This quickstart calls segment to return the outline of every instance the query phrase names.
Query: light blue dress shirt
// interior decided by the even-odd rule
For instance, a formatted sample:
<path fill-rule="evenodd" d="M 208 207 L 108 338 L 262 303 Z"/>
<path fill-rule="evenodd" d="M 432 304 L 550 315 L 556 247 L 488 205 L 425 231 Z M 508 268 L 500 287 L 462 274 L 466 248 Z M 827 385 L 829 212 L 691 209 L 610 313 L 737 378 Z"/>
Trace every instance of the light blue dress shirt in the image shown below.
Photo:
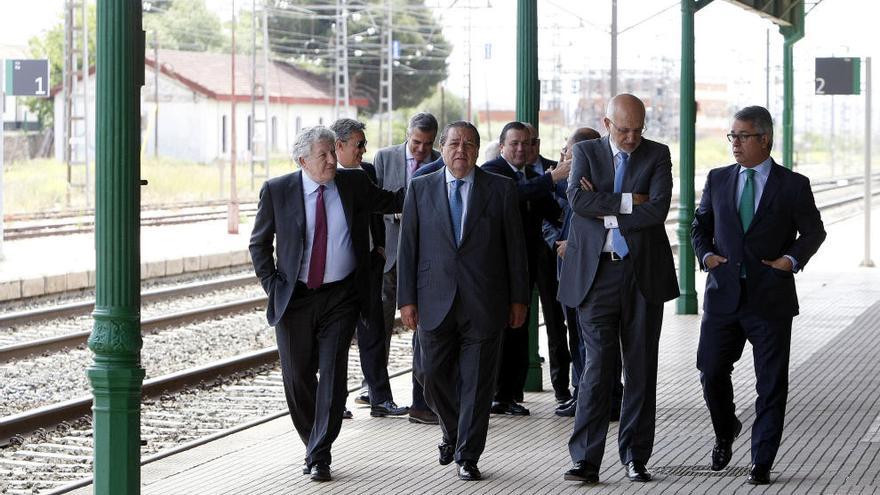
<path fill-rule="evenodd" d="M 352 273 L 357 265 L 351 238 L 338 189 L 334 180 L 325 185 L 324 195 L 325 211 L 327 219 L 328 234 L 327 243 L 327 257 L 323 282 L 328 283 L 342 280 Z M 310 178 L 304 170 L 302 176 L 306 224 L 306 239 L 298 279 L 303 282 L 307 282 L 315 229 L 315 210 L 319 184 Z"/>

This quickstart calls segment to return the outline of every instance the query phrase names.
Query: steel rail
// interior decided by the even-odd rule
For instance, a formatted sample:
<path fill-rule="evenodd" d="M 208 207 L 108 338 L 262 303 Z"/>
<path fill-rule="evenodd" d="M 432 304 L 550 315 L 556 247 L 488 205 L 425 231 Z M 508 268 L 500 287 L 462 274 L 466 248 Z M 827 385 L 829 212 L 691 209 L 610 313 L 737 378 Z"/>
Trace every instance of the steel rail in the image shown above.
<path fill-rule="evenodd" d="M 192 283 L 175 287 L 148 290 L 141 293 L 141 302 L 152 302 L 179 297 L 193 295 L 211 291 L 242 287 L 258 281 L 254 275 L 245 275 Z M 12 312 L 0 315 L 0 329 L 32 322 L 87 314 L 93 310 L 95 301 L 91 300 L 63 304 L 49 308 L 42 308 Z"/>
<path fill-rule="evenodd" d="M 217 316 L 233 314 L 264 307 L 266 302 L 266 296 L 259 296 L 205 307 L 178 312 L 141 320 L 141 330 L 143 334 L 153 333 L 160 329 L 194 322 L 203 321 Z M 88 330 L 54 337 L 0 347 L 0 364 L 13 360 L 60 350 L 67 348 L 85 344 L 92 331 Z"/>
<path fill-rule="evenodd" d="M 142 389 L 142 398 L 148 398 L 183 389 L 187 387 L 214 380 L 272 363 L 278 360 L 277 347 L 270 347 L 196 367 L 145 380 Z M 90 414 L 92 403 L 92 396 L 84 396 L 58 403 L 40 407 L 5 417 L 0 419 L 0 445 L 6 445 L 15 435 L 23 435 L 56 424 Z"/>

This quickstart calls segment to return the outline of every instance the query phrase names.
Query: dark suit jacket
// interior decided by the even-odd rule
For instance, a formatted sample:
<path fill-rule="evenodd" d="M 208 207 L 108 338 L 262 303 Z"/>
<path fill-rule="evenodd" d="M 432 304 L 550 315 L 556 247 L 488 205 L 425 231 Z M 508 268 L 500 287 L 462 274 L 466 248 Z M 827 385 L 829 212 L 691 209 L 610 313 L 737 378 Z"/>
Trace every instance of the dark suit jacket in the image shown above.
<path fill-rule="evenodd" d="M 810 187 L 809 179 L 773 162 L 760 202 L 748 231 L 744 232 L 739 217 L 736 194 L 739 165 L 735 164 L 710 171 L 692 226 L 691 233 L 694 249 L 701 267 L 704 255 L 711 252 L 727 258 L 728 262 L 708 271 L 703 309 L 706 313 L 729 314 L 738 310 L 740 296 L 740 265 L 745 262 L 747 291 L 750 295 L 745 309 L 767 319 L 791 318 L 799 312 L 793 273 L 774 269 L 761 263 L 761 259 L 772 260 L 787 254 L 797 259 L 799 269 L 804 267 L 825 239 L 826 233 Z"/>
<path fill-rule="evenodd" d="M 302 170 L 266 181 L 261 189 L 258 207 L 250 240 L 249 249 L 256 274 L 269 297 L 267 305 L 267 318 L 270 325 L 274 325 L 280 320 L 293 296 L 294 288 L 298 278 L 305 244 L 306 224 L 303 195 Z M 369 301 L 369 242 L 368 231 L 371 212 L 387 213 L 400 212 L 403 203 L 404 189 L 394 193 L 380 189 L 361 170 L 337 170 L 335 180 L 347 221 L 356 260 L 354 280 L 361 306 L 366 313 Z"/>
<path fill-rule="evenodd" d="M 373 242 L 373 249 L 375 252 L 377 248 L 382 248 L 384 251 L 385 243 L 385 228 L 383 216 L 382 214 L 373 214 L 370 218 L 370 227 L 369 227 Z M 361 166 L 373 183 L 378 184 L 375 168 L 373 165 L 367 162 L 362 162 Z"/>
<path fill-rule="evenodd" d="M 534 280 L 536 274 L 538 254 L 544 243 L 542 229 L 544 219 L 559 225 L 561 212 L 559 205 L 554 199 L 552 195 L 555 186 L 549 174 L 538 175 L 529 164 L 524 169 L 527 182 L 521 184 L 517 183 L 518 202 L 523 228 L 528 256 L 528 264 L 530 279 Z M 516 174 L 504 158 L 500 156 L 495 159 L 485 163 L 480 167 L 485 171 L 504 176 L 516 182 Z"/>
<path fill-rule="evenodd" d="M 510 303 L 528 304 L 530 295 L 528 288 L 525 249 L 520 219 L 516 211 L 517 199 L 514 184 L 509 180 L 477 169 L 469 196 L 461 244 L 457 246 L 453 234 L 444 169 L 415 179 L 411 183 L 404 208 L 398 257 L 398 306 L 418 304 L 420 330 L 431 331 L 439 326 L 447 315 L 457 294 L 471 317 L 474 331 L 484 336 L 501 331 L 508 324 Z"/>
<path fill-rule="evenodd" d="M 665 227 L 665 223 L 671 200 L 672 180 L 670 151 L 666 145 L 644 139 L 630 156 L 622 191 L 649 194 L 649 201 L 633 207 L 632 214 L 619 214 L 622 193 L 613 193 L 614 167 L 608 135 L 600 139 L 580 142 L 574 146 L 572 168 L 569 178 L 567 195 L 573 211 L 567 249 L 559 284 L 559 300 L 568 307 L 578 307 L 584 300 L 596 274 L 607 231 L 600 216 L 616 215 L 620 231 L 627 243 L 637 284 L 643 296 L 651 303 L 659 304 L 678 297 L 679 293 L 671 249 Z M 583 191 L 579 183 L 582 176 L 594 185 L 596 191 Z"/>
<path fill-rule="evenodd" d="M 406 176 L 406 150 L 407 142 L 383 148 L 377 151 L 373 163 L 375 167 L 379 186 L 387 191 L 395 191 L 407 187 Z M 385 216 L 386 238 L 385 246 L 386 256 L 384 271 L 387 272 L 396 265 L 397 256 L 400 220 L 391 215 Z M 432 150 L 430 160 L 435 160 L 441 156 L 437 150 Z"/>

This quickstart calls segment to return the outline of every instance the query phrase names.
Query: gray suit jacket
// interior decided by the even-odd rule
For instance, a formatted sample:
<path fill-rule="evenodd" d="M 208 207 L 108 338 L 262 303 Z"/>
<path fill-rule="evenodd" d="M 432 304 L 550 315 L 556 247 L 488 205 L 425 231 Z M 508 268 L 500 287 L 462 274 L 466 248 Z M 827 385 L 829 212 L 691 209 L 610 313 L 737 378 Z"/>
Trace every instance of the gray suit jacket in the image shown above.
<path fill-rule="evenodd" d="M 630 156 L 622 191 L 649 194 L 649 202 L 634 206 L 632 214 L 619 214 L 622 193 L 613 193 L 614 167 L 608 135 L 601 139 L 585 141 L 575 145 L 571 172 L 569 177 L 567 195 L 573 211 L 566 254 L 561 271 L 559 285 L 559 300 L 568 307 L 578 307 L 584 300 L 596 274 L 607 231 L 600 216 L 616 215 L 620 231 L 628 245 L 638 287 L 647 301 L 657 304 L 676 298 L 679 294 L 672 253 L 665 227 L 665 222 L 671 202 L 672 181 L 670 152 L 666 145 L 644 139 Z M 579 185 L 580 177 L 586 177 L 595 187 L 595 192 L 583 191 Z"/>
<path fill-rule="evenodd" d="M 378 185 L 384 189 L 391 191 L 396 191 L 407 186 L 406 179 L 406 150 L 407 142 L 378 150 L 373 161 L 376 171 Z M 400 221 L 393 215 L 384 216 L 386 236 L 385 245 L 386 263 L 383 271 L 387 272 L 393 268 L 397 261 L 398 242 L 400 227 Z M 437 160 L 441 156 L 436 150 L 432 150 L 430 161 Z"/>
<path fill-rule="evenodd" d="M 275 325 L 281 318 L 294 295 L 294 289 L 299 275 L 306 238 L 306 220 L 303 195 L 302 170 L 267 180 L 262 187 L 258 207 L 250 240 L 249 248 L 255 272 L 268 296 L 267 319 L 270 325 Z M 361 308 L 368 308 L 370 287 L 369 282 L 370 253 L 368 232 L 371 213 L 387 213 L 400 211 L 403 203 L 404 189 L 393 193 L 377 188 L 363 170 L 338 170 L 335 178 L 349 230 L 356 261 L 354 280 Z"/>
<path fill-rule="evenodd" d="M 507 327 L 510 303 L 529 304 L 528 276 L 525 244 L 519 212 L 516 188 L 512 180 L 476 169 L 474 183 L 469 194 L 461 245 L 457 245 L 454 239 L 445 178 L 445 168 L 413 180 L 405 201 L 398 258 L 398 306 L 418 304 L 420 330 L 432 331 L 440 325 L 450 310 L 457 292 L 472 320 L 474 331 L 481 335 L 489 335 Z"/>

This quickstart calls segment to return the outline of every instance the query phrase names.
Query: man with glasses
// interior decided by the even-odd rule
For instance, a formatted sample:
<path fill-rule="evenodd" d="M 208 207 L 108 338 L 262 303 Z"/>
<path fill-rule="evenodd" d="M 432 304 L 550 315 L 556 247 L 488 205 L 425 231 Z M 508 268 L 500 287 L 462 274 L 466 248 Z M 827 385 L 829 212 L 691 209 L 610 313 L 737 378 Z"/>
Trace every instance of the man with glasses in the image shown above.
<path fill-rule="evenodd" d="M 742 430 L 742 424 L 736 416 L 731 375 L 735 362 L 741 357 L 746 339 L 752 344 L 757 385 L 756 413 L 751 434 L 751 466 L 747 483 L 758 485 L 770 483 L 770 472 L 781 441 L 787 397 L 792 318 L 799 313 L 793 273 L 800 272 L 827 236 L 807 178 L 778 165 L 770 156 L 773 140 L 773 123 L 770 113 L 761 106 L 749 106 L 737 112 L 728 137 L 736 163 L 709 172 L 691 230 L 693 246 L 701 267 L 708 272 L 707 276 L 697 360 L 705 400 L 717 439 L 711 455 L 711 470 L 722 471 L 731 460 L 733 442 Z"/>
<path fill-rule="evenodd" d="M 644 138 L 645 106 L 636 96 L 621 93 L 609 101 L 604 122 L 608 135 L 601 139 L 584 141 L 574 145 L 572 167 L 567 194 L 574 213 L 561 272 L 559 300 L 567 306 L 577 308 L 585 351 L 585 371 L 580 381 L 573 433 L 569 441 L 569 450 L 574 466 L 563 475 L 566 480 L 597 484 L 611 413 L 611 392 L 617 378 L 615 367 L 617 356 L 621 354 L 625 380 L 618 436 L 619 455 L 630 481 L 645 482 L 653 478 L 645 467 L 652 453 L 654 439 L 658 348 L 664 302 L 679 296 L 672 253 L 665 227 L 672 191 L 671 157 L 667 146 Z"/>
<path fill-rule="evenodd" d="M 382 282 L 385 259 L 384 249 L 385 243 L 385 230 L 382 214 L 373 214 L 370 219 L 369 238 L 370 244 L 369 303 L 368 308 L 359 315 L 356 328 L 361 367 L 364 377 L 362 384 L 366 392 L 373 417 L 397 416 L 406 414 L 409 408 L 397 406 L 393 399 L 387 368 L 390 346 L 391 331 L 386 331 L 382 309 Z M 375 185 L 377 181 L 375 169 L 372 164 L 361 161 L 366 149 L 365 124 L 351 118 L 342 118 L 334 122 L 330 128 L 336 135 L 335 148 L 338 166 L 342 168 L 363 170 Z M 351 418 L 351 412 L 346 409 L 343 418 Z"/>

